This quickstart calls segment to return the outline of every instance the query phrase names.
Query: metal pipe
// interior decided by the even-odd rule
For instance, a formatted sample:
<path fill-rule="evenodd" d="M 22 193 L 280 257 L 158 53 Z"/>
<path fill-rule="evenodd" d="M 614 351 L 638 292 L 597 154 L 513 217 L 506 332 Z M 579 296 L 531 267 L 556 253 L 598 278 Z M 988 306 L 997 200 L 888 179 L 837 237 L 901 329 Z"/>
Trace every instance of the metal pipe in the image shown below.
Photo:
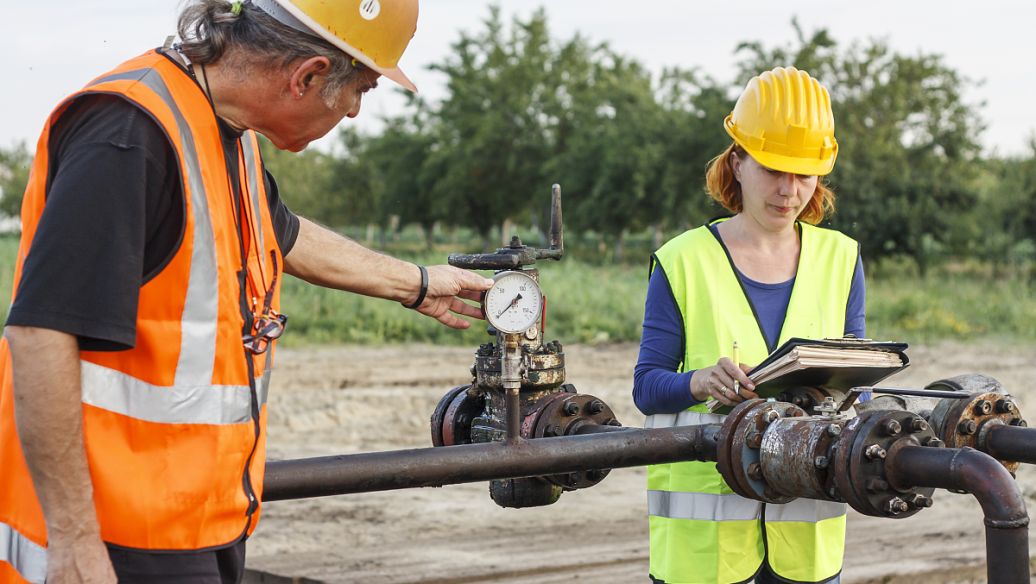
<path fill-rule="evenodd" d="M 1036 464 L 1036 428 L 1032 428 L 1004 425 L 997 425 L 990 428 L 985 436 L 983 450 L 997 459 L 1023 463 Z"/>
<path fill-rule="evenodd" d="M 693 460 L 714 461 L 716 452 L 715 436 L 719 431 L 721 424 L 657 429 L 639 429 L 593 435 L 533 439 L 513 443 L 497 442 L 267 462 L 263 500 L 270 501 L 486 481 L 487 480 L 539 476 L 587 470 L 621 468 Z"/>
<path fill-rule="evenodd" d="M 1025 582 L 1029 579 L 1028 517 L 1023 496 L 1019 487 L 1009 472 L 993 457 L 970 448 L 955 449 L 924 447 L 911 445 L 889 451 L 886 467 L 889 483 L 898 488 L 920 486 L 961 490 L 971 493 L 979 502 L 984 512 L 986 529 L 987 581 L 995 584 Z"/>

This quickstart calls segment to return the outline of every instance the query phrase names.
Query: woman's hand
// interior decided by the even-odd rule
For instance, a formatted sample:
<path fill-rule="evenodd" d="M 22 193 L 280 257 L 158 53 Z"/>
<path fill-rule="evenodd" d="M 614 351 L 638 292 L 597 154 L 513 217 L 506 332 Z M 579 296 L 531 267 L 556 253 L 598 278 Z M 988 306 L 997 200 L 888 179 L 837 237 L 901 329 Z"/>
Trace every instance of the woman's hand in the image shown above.
<path fill-rule="evenodd" d="M 759 397 L 754 391 L 755 387 L 754 383 L 748 378 L 747 373 L 753 367 L 743 364 L 736 366 L 730 358 L 722 357 L 717 361 L 716 365 L 696 370 L 692 375 L 690 383 L 690 388 L 693 398 L 700 402 L 704 402 L 711 397 L 723 404 L 729 406 L 734 406 L 747 399 L 755 399 Z M 740 386 L 735 390 L 735 380 Z"/>

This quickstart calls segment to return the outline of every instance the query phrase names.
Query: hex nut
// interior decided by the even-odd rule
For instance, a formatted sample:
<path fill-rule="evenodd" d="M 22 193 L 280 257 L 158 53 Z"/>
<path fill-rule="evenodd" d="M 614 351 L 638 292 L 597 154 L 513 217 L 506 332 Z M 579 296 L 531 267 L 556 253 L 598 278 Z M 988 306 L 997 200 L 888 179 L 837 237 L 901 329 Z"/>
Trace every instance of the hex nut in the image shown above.
<path fill-rule="evenodd" d="M 578 404 L 572 401 L 568 401 L 563 407 L 564 414 L 568 416 L 572 416 L 578 413 L 580 408 Z"/>
<path fill-rule="evenodd" d="M 878 444 L 872 444 L 866 448 L 865 455 L 870 459 L 885 459 L 887 455 L 886 451 L 883 447 Z"/>
<path fill-rule="evenodd" d="M 842 427 L 836 424 L 831 424 L 827 426 L 826 432 L 831 436 L 839 436 L 842 432 Z"/>
<path fill-rule="evenodd" d="M 747 472 L 748 477 L 754 480 L 758 481 L 762 481 L 764 477 L 761 469 L 761 465 L 757 462 L 754 462 L 748 465 Z"/>
<path fill-rule="evenodd" d="M 911 419 L 910 428 L 911 433 L 919 433 L 928 430 L 929 426 L 927 422 L 923 419 L 919 417 L 915 417 Z"/>
<path fill-rule="evenodd" d="M 897 515 L 909 510 L 909 506 L 906 501 L 905 501 L 899 497 L 893 497 L 887 501 L 885 511 L 892 515 Z"/>
<path fill-rule="evenodd" d="M 965 419 L 960 422 L 957 427 L 958 433 L 965 435 L 969 435 L 974 434 L 977 430 L 977 424 L 974 420 L 970 419 Z"/>
<path fill-rule="evenodd" d="M 987 415 L 992 412 L 993 406 L 989 401 L 983 399 L 976 402 L 974 406 L 974 410 L 977 414 L 982 415 Z"/>
<path fill-rule="evenodd" d="M 902 426 L 898 421 L 894 419 L 890 419 L 884 423 L 883 428 L 885 435 L 890 437 L 897 436 L 902 430 Z"/>
<path fill-rule="evenodd" d="M 747 436 L 746 440 L 746 444 L 749 448 L 754 449 L 759 449 L 761 446 L 763 435 L 759 432 L 753 432 Z"/>
<path fill-rule="evenodd" d="M 829 464 L 829 458 L 823 455 L 815 457 L 814 462 L 814 466 L 818 469 L 822 470 L 828 468 Z"/>
<path fill-rule="evenodd" d="M 929 437 L 923 442 L 923 446 L 930 447 L 940 448 L 945 446 L 944 441 L 938 438 L 934 437 Z"/>

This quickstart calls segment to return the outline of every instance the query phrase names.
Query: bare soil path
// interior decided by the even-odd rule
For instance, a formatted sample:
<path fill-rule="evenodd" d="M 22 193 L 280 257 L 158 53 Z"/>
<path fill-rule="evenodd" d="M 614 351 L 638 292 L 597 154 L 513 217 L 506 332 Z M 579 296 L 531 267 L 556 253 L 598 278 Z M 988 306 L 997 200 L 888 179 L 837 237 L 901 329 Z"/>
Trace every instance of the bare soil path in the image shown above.
<path fill-rule="evenodd" d="M 249 544 L 248 568 L 270 575 L 264 581 L 293 581 L 451 584 L 483 582 L 545 584 L 568 582 L 608 583 L 647 582 L 647 532 L 644 469 L 617 469 L 594 488 L 564 494 L 558 503 L 544 508 L 516 510 L 499 508 L 490 500 L 486 483 L 271 503 L 265 507 L 262 522 Z M 274 378 L 269 421 L 269 458 L 279 459 L 430 446 L 428 417 L 441 396 L 452 387 L 468 382 L 473 349 L 426 346 L 377 348 L 343 347 L 280 351 Z M 842 579 L 847 584 L 963 583 L 984 581 L 984 537 L 981 511 L 972 497 L 937 491 L 934 507 L 906 520 L 877 519 L 850 512 L 847 556 Z M 917 386 L 962 373 L 983 373 L 996 378 L 1016 397 L 1031 423 L 1036 417 L 1036 346 L 950 344 L 910 349 L 913 366 L 887 382 L 891 385 Z M 630 390 L 636 345 L 566 347 L 567 377 L 579 390 L 605 399 L 626 426 L 639 426 L 643 418 L 631 403 Z M 1017 474 L 1031 508 L 1036 507 L 1036 468 L 1024 465 Z"/>

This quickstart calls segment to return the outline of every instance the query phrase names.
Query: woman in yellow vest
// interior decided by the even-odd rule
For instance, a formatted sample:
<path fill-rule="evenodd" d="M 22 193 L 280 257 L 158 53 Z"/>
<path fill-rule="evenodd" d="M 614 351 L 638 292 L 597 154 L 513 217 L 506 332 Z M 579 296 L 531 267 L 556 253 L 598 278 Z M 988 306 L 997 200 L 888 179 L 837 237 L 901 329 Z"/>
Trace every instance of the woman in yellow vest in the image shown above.
<path fill-rule="evenodd" d="M 706 401 L 715 400 L 728 406 L 757 396 L 745 372 L 790 337 L 822 338 L 864 334 L 864 283 L 858 243 L 840 233 L 815 226 L 834 210 L 834 195 L 819 179 L 832 171 L 838 150 L 829 95 L 816 79 L 794 68 L 776 68 L 751 79 L 723 126 L 734 142 L 710 163 L 707 173 L 707 192 L 734 215 L 686 232 L 665 244 L 653 255 L 640 355 L 635 373 L 634 401 L 647 416 L 647 428 L 718 422 L 723 417 L 707 413 Z M 786 505 L 764 504 L 733 494 L 711 463 L 691 462 L 648 467 L 651 581 L 672 584 L 744 582 L 838 582 L 844 549 L 845 504 L 800 499 Z M 735 341 L 739 344 L 741 366 L 731 360 Z"/>

